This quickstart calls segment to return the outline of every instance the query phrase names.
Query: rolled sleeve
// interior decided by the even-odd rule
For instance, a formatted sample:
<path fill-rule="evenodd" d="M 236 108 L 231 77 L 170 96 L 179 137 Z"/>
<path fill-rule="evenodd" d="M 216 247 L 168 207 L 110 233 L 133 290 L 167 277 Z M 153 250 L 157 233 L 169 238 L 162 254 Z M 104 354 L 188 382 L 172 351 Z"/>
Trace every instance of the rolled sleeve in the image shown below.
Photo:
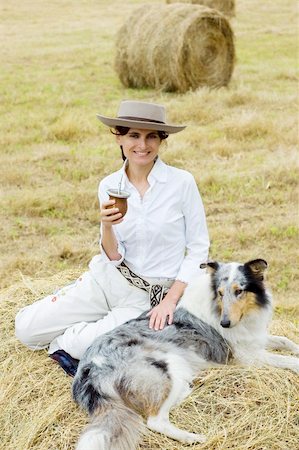
<path fill-rule="evenodd" d="M 177 274 L 176 279 L 183 282 L 188 283 L 196 276 L 197 276 L 205 272 L 199 267 L 202 262 L 207 262 L 210 243 L 207 226 L 205 213 L 203 203 L 195 181 L 191 174 L 183 196 L 183 211 L 185 219 L 186 245 L 186 254 Z"/>
<path fill-rule="evenodd" d="M 118 266 L 121 264 L 125 257 L 125 248 L 123 244 L 117 239 L 118 241 L 117 250 L 121 257 L 119 260 L 110 260 L 105 251 L 102 245 L 101 238 L 100 239 L 100 248 L 103 261 L 108 262 L 117 267 Z"/>

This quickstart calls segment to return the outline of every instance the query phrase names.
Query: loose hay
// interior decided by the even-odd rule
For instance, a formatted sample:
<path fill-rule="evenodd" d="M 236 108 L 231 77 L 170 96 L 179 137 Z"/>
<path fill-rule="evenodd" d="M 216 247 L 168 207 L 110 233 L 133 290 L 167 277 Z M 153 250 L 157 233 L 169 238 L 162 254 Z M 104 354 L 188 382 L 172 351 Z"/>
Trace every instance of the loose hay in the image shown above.
<path fill-rule="evenodd" d="M 220 87 L 225 86 L 229 83 L 233 71 L 235 56 L 233 33 L 228 20 L 219 12 L 201 5 L 181 4 L 177 3 L 169 5 L 145 5 L 137 9 L 129 18 L 119 30 L 116 40 L 116 50 L 115 67 L 120 79 L 124 86 L 137 88 L 148 87 L 170 91 L 185 92 L 190 89 L 194 90 L 200 86 Z"/>
<path fill-rule="evenodd" d="M 3 299 L 0 303 L 1 325 L 2 334 L 0 355 L 1 367 L 0 381 L 1 385 L 0 403 L 1 413 L 0 424 L 1 432 L 0 450 L 73 450 L 79 434 L 87 421 L 85 413 L 78 408 L 71 399 L 70 388 L 72 380 L 48 357 L 46 351 L 33 352 L 28 350 L 14 339 L 14 317 L 19 308 L 45 294 L 77 277 L 78 273 L 65 272 L 49 279 L 33 281 L 26 279 L 1 293 Z M 210 450 L 230 449 L 243 450 L 294 450 L 298 449 L 299 433 L 299 420 L 298 403 L 299 395 L 298 376 L 288 371 L 276 369 L 259 369 L 230 367 L 206 371 L 197 382 L 193 394 L 180 406 L 173 410 L 171 420 L 184 429 L 207 434 L 208 440 L 205 445 L 192 445 L 193 449 Z M 176 442 L 157 433 L 149 432 L 140 445 L 139 450 L 183 450 L 191 447 Z M 283 322 L 283 330 L 292 338 L 299 338 L 298 333 L 291 322 Z M 279 320 L 274 326 L 279 329 Z"/>
<path fill-rule="evenodd" d="M 217 10 L 229 17 L 231 17 L 235 15 L 235 0 L 166 0 L 167 5 L 168 4 L 175 3 L 188 3 L 195 4 L 204 5 Z"/>

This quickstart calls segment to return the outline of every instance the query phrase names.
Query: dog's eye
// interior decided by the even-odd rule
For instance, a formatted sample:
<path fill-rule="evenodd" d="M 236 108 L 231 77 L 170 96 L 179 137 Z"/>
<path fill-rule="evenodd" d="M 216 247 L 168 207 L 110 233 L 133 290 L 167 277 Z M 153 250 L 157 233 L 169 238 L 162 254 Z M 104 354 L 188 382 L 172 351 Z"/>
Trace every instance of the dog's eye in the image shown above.
<path fill-rule="evenodd" d="M 241 295 L 243 291 L 240 289 L 236 289 L 235 292 L 235 296 L 237 296 Z"/>

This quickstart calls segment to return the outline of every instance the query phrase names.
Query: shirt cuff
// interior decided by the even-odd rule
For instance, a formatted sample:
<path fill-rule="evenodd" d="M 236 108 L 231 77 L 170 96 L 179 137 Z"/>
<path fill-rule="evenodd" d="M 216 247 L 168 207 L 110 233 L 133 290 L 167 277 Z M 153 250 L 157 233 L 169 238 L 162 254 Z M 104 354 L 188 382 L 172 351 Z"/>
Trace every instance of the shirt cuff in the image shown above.
<path fill-rule="evenodd" d="M 117 250 L 121 257 L 119 260 L 110 260 L 110 259 L 107 255 L 102 245 L 101 241 L 100 240 L 100 245 L 101 255 L 104 262 L 109 263 L 116 267 L 120 265 L 123 261 L 125 257 L 125 248 L 119 241 L 118 243 Z"/>

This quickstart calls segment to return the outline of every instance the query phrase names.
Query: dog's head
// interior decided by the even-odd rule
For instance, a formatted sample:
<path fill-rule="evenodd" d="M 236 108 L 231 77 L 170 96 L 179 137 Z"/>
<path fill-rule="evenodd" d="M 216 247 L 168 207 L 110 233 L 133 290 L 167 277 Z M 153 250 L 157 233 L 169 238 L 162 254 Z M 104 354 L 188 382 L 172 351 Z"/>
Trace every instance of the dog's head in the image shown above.
<path fill-rule="evenodd" d="M 268 305 L 270 300 L 264 285 L 264 273 L 267 267 L 267 262 L 262 259 L 255 259 L 244 264 L 234 263 L 229 263 L 209 262 L 205 264 L 201 264 L 200 268 L 206 268 L 211 275 L 212 287 L 215 294 L 215 306 L 220 318 L 220 323 L 222 327 L 227 328 L 233 327 L 239 323 L 242 318 L 247 316 Z"/>

